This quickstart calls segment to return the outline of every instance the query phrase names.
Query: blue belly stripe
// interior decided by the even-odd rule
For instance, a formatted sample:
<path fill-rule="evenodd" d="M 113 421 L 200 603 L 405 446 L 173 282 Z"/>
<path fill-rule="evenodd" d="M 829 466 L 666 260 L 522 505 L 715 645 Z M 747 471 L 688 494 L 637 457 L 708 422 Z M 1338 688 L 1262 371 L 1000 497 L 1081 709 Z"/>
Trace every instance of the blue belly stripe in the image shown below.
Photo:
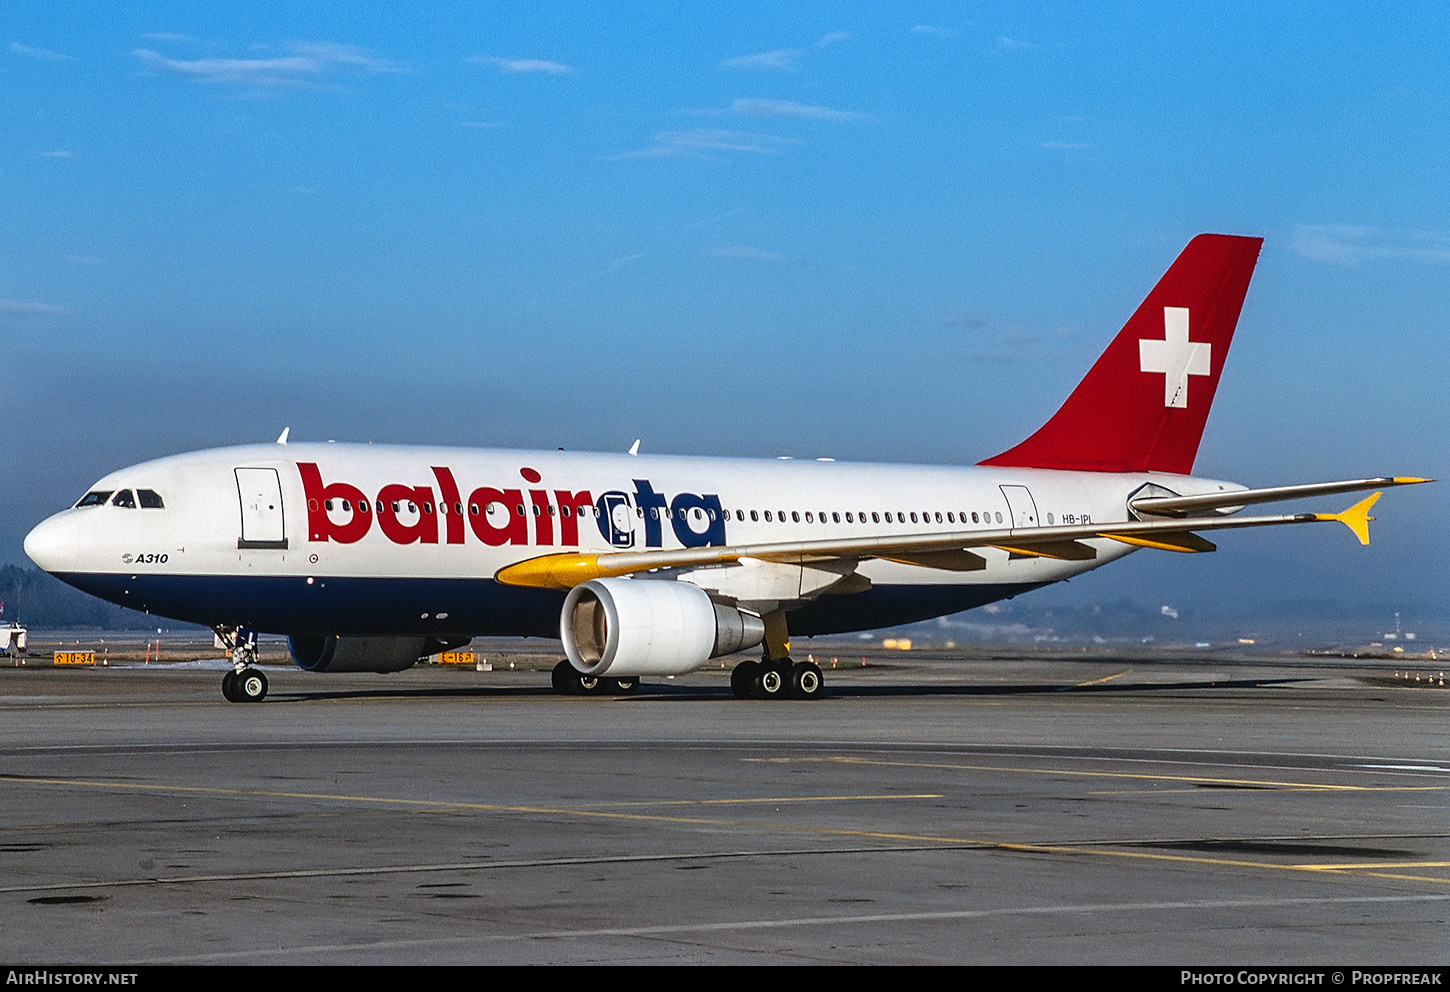
<path fill-rule="evenodd" d="M 92 595 L 120 605 L 167 618 L 209 626 L 247 626 L 267 633 L 293 634 L 558 637 L 564 592 L 503 585 L 487 578 L 312 577 L 266 576 L 132 575 L 102 573 L 59 573 L 56 577 Z M 823 597 L 789 612 L 790 633 L 801 636 L 868 630 L 947 615 L 1017 595 L 1039 587 L 1042 583 L 1006 583 L 985 585 L 936 586 L 878 585 L 862 593 Z"/>

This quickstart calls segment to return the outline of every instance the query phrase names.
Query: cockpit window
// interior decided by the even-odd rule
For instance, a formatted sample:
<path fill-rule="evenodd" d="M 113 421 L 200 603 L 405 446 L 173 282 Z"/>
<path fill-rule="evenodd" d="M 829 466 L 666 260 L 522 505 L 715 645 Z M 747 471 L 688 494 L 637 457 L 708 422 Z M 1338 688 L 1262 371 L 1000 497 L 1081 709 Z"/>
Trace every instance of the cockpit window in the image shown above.
<path fill-rule="evenodd" d="M 112 494 L 112 491 L 93 491 L 86 494 L 76 505 L 76 507 L 83 507 L 101 505 L 105 504 Z"/>
<path fill-rule="evenodd" d="M 120 490 L 111 501 L 113 506 L 128 508 L 136 508 L 136 502 L 131 490 Z"/>
<path fill-rule="evenodd" d="M 142 489 L 137 491 L 137 495 L 139 502 L 141 508 L 145 508 L 164 509 L 164 503 L 159 494 L 151 490 Z"/>

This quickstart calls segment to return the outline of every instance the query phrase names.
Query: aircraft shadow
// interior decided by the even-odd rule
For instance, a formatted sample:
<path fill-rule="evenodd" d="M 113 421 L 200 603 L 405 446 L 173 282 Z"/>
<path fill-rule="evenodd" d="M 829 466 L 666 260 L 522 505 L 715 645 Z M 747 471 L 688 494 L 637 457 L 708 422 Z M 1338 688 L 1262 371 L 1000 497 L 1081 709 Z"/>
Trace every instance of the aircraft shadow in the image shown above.
<path fill-rule="evenodd" d="M 977 697 L 1065 694 L 1129 695 L 1161 692 L 1274 688 L 1314 681 L 1313 677 L 1265 679 L 1191 680 L 1163 682 L 1119 682 L 1095 685 L 1037 683 L 1031 684 L 989 685 L 957 684 L 830 685 L 829 678 L 822 699 L 933 697 Z M 361 699 L 480 699 L 559 698 L 549 686 L 380 688 L 312 691 L 274 690 L 268 696 L 269 701 L 292 702 Z M 581 702 L 653 702 L 734 699 L 728 686 L 678 686 L 665 683 L 642 682 L 636 692 L 627 696 L 567 697 Z"/>

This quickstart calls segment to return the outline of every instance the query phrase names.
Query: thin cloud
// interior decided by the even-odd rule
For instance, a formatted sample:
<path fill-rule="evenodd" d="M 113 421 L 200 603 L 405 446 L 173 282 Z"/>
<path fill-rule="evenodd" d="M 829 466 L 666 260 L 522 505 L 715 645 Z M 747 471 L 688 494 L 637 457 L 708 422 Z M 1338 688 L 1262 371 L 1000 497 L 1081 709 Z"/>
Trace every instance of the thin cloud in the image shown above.
<path fill-rule="evenodd" d="M 695 129 L 691 130 L 660 132 L 653 136 L 653 144 L 645 149 L 608 156 L 606 160 L 618 160 L 682 156 L 693 157 L 713 157 L 713 153 L 779 154 L 787 146 L 799 143 L 796 139 L 725 129 Z"/>
<path fill-rule="evenodd" d="M 1396 232 L 1374 227 L 1337 224 L 1333 225 L 1296 225 L 1291 245 L 1292 250 L 1301 256 L 1342 265 L 1356 265 L 1363 262 L 1382 259 L 1414 261 L 1426 264 L 1450 264 L 1450 233 L 1428 231 Z"/>
<path fill-rule="evenodd" d="M 916 24 L 910 30 L 911 33 L 922 35 L 927 35 L 946 39 L 955 37 L 955 32 L 950 29 L 926 24 Z"/>
<path fill-rule="evenodd" d="M 323 68 L 314 60 L 296 56 L 270 59 L 221 59 L 173 60 L 146 49 L 138 49 L 133 54 L 154 69 L 202 82 L 236 84 L 266 87 L 307 85 L 319 78 Z"/>
<path fill-rule="evenodd" d="M 8 299 L 0 299 L 0 317 L 8 317 L 23 318 L 68 316 L 73 313 L 68 307 L 34 301 L 27 301 Z"/>
<path fill-rule="evenodd" d="M 379 58 L 358 47 L 329 43 L 302 43 L 288 46 L 288 55 L 270 58 L 246 59 L 208 59 L 182 60 L 170 59 L 148 49 L 138 49 L 134 53 L 143 63 L 156 70 L 207 84 L 235 85 L 260 89 L 303 88 L 321 86 L 329 77 L 340 74 L 363 75 L 405 72 L 406 68 L 399 63 Z"/>
<path fill-rule="evenodd" d="M 739 56 L 724 60 L 719 64 L 723 67 L 756 70 L 794 71 L 799 70 L 801 61 L 809 54 L 806 48 L 792 47 Z M 812 48 L 826 48 L 847 40 L 851 37 L 848 32 L 837 31 L 828 33 L 813 43 Z"/>
<path fill-rule="evenodd" d="M 565 294 L 570 294 L 649 255 L 648 250 L 613 259 L 603 268 L 564 287 L 561 292 Z"/>
<path fill-rule="evenodd" d="M 399 73 L 407 71 L 406 67 L 400 63 L 379 58 L 356 46 L 335 43 L 316 42 L 292 45 L 290 49 L 300 55 L 316 59 L 326 66 L 343 66 L 365 73 Z"/>
<path fill-rule="evenodd" d="M 850 120 L 863 119 L 866 115 L 856 112 L 840 110 L 824 106 L 803 104 L 793 101 L 759 98 L 741 98 L 736 100 L 723 112 L 731 115 L 784 117 L 804 119 L 827 120 Z"/>
<path fill-rule="evenodd" d="M 528 74 L 540 73 L 558 75 L 571 74 L 577 71 L 574 67 L 555 61 L 539 59 L 510 59 L 480 56 L 471 58 L 467 61 L 476 64 L 489 64 L 497 66 L 501 72 Z"/>
<path fill-rule="evenodd" d="M 30 58 L 52 61 L 77 61 L 74 56 L 46 49 L 24 45 L 18 42 L 10 42 L 9 49 L 12 53 Z"/>
<path fill-rule="evenodd" d="M 780 49 L 761 53 L 741 56 L 721 61 L 721 66 L 730 68 L 767 69 L 793 71 L 799 68 L 799 63 L 806 53 L 803 49 Z"/>

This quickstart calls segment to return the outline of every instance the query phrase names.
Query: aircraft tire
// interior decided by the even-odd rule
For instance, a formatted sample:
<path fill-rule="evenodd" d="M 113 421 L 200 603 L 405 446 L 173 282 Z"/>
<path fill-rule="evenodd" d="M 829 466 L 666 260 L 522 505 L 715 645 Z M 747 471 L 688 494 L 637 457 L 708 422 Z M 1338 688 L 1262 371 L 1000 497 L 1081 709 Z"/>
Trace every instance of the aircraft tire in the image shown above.
<path fill-rule="evenodd" d="M 581 690 L 578 683 L 578 672 L 567 659 L 559 662 L 551 672 L 551 683 L 555 692 L 561 695 L 572 695 L 579 694 Z"/>
<path fill-rule="evenodd" d="M 761 664 L 755 677 L 752 681 L 757 698 L 768 699 L 777 699 L 784 698 L 789 694 L 791 682 L 789 663 L 785 664 Z"/>
<path fill-rule="evenodd" d="M 732 669 L 730 681 L 733 694 L 737 699 L 748 699 L 754 697 L 753 684 L 760 667 L 759 663 L 752 661 L 745 661 L 738 664 Z"/>
<path fill-rule="evenodd" d="M 617 695 L 629 695 L 634 693 L 637 689 L 639 685 L 639 681 L 638 677 L 626 677 L 606 680 L 610 692 Z"/>
<path fill-rule="evenodd" d="M 226 701 L 231 702 L 238 702 L 242 701 L 237 691 L 236 682 L 237 673 L 234 671 L 229 671 L 224 676 L 222 682 L 222 692 Z"/>
<path fill-rule="evenodd" d="M 235 693 L 240 701 L 249 702 L 258 702 L 266 697 L 268 689 L 266 676 L 259 670 L 249 668 L 234 679 Z"/>
<path fill-rule="evenodd" d="M 811 662 L 803 662 L 793 666 L 791 676 L 791 688 L 793 697 L 805 700 L 819 699 L 823 691 L 823 675 L 819 667 Z"/>

